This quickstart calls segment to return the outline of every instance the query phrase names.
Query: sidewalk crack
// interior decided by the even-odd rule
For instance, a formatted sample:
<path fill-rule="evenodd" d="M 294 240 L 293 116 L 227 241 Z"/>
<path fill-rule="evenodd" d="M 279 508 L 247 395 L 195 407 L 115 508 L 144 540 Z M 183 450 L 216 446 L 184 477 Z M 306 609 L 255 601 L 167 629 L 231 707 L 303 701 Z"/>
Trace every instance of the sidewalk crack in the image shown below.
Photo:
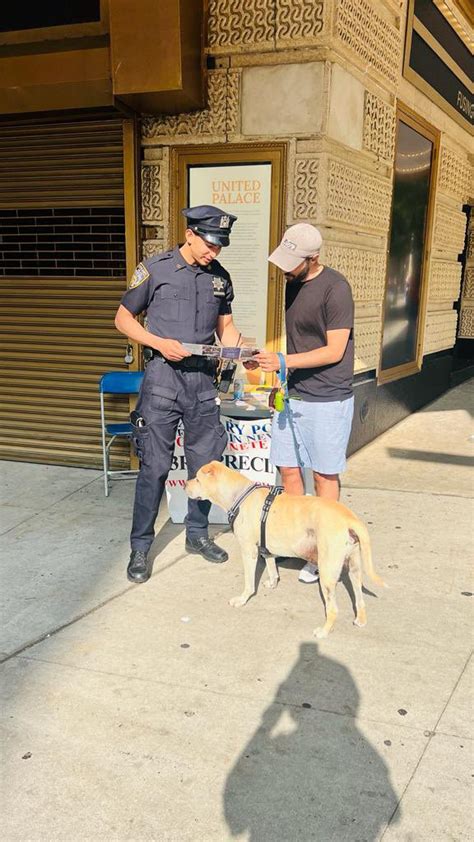
<path fill-rule="evenodd" d="M 44 508 L 37 512 L 35 512 L 6 530 L 0 533 L 0 537 L 7 534 L 28 521 L 36 518 L 43 514 L 70 497 L 100 479 L 100 475 L 69 492 L 59 499 L 54 501 Z"/>
<path fill-rule="evenodd" d="M 400 808 L 403 799 L 410 785 L 413 780 L 422 761 L 433 738 L 438 733 L 437 728 L 461 680 L 467 668 L 472 657 L 472 652 L 470 652 L 455 684 L 446 702 L 426 743 L 415 767 L 407 782 L 399 799 L 390 817 L 384 830 L 378 841 L 381 842 Z"/>

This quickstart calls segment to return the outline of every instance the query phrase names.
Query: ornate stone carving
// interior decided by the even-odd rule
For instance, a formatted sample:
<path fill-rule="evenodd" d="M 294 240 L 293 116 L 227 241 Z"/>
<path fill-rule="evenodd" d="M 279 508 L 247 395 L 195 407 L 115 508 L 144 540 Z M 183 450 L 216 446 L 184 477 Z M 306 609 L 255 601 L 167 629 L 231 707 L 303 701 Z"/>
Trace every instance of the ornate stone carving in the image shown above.
<path fill-rule="evenodd" d="M 319 159 L 315 158 L 300 159 L 295 160 L 294 191 L 294 219 L 315 220 L 318 214 L 318 191 Z"/>
<path fill-rule="evenodd" d="M 465 237 L 466 221 L 466 216 L 461 212 L 438 203 L 435 214 L 434 233 L 434 248 L 439 250 L 456 256 L 463 251 Z"/>
<path fill-rule="evenodd" d="M 162 195 L 163 183 L 162 164 L 150 164 L 142 163 L 142 219 L 145 224 L 156 224 L 163 220 L 163 208 Z"/>
<path fill-rule="evenodd" d="M 344 245 L 337 245 L 330 243 L 325 245 L 322 257 L 323 262 L 340 272 L 346 277 L 351 285 L 354 298 L 359 301 L 374 301 L 381 302 L 384 294 L 385 280 L 385 253 L 365 250 Z"/>
<path fill-rule="evenodd" d="M 467 241 L 467 252 L 466 256 L 468 260 L 474 258 L 474 224 L 472 222 L 468 232 Z"/>
<path fill-rule="evenodd" d="M 398 82 L 401 41 L 400 31 L 386 17 L 379 14 L 376 4 L 367 0 L 338 0 L 336 15 L 336 34 L 346 49 L 357 56 L 364 70 L 369 72 L 374 71 L 387 82 L 390 89 L 396 89 Z"/>
<path fill-rule="evenodd" d="M 276 47 L 293 47 L 297 45 L 308 47 L 319 41 L 324 28 L 324 0 L 277 0 L 276 11 Z"/>
<path fill-rule="evenodd" d="M 142 244 L 142 256 L 144 260 L 162 252 L 165 251 L 164 243 L 162 241 L 154 240 L 145 240 Z"/>
<path fill-rule="evenodd" d="M 440 300 L 453 301 L 458 299 L 460 287 L 462 267 L 460 263 L 445 261 L 432 260 L 429 279 L 428 296 L 429 300 Z"/>
<path fill-rule="evenodd" d="M 456 337 L 457 313 L 452 310 L 442 311 L 428 312 L 426 322 L 424 341 L 424 354 L 432 353 L 441 350 L 452 347 L 455 343 Z"/>
<path fill-rule="evenodd" d="M 240 87 L 241 75 L 240 71 L 229 70 L 227 74 L 227 91 L 226 114 L 226 133 L 233 134 L 240 132 Z"/>
<path fill-rule="evenodd" d="M 450 148 L 442 147 L 441 154 L 439 180 L 438 186 L 440 190 L 452 195 L 461 203 L 467 199 L 472 191 L 472 186 L 473 172 L 467 160 L 454 152 Z"/>
<path fill-rule="evenodd" d="M 213 54 L 266 49 L 273 47 L 275 34 L 275 10 L 274 3 L 267 0 L 209 0 L 208 46 Z"/>
<path fill-rule="evenodd" d="M 236 71 L 230 72 L 226 70 L 209 71 L 208 80 L 208 107 L 198 112 L 159 117 L 144 117 L 142 125 L 142 133 L 144 141 L 169 137 L 174 139 L 181 136 L 192 142 L 193 136 L 202 137 L 221 135 L 224 140 L 227 126 L 227 98 L 229 79 L 231 77 L 232 97 L 235 97 Z"/>
<path fill-rule="evenodd" d="M 471 207 L 469 215 L 468 231 L 466 249 L 466 262 L 463 275 L 461 307 L 458 334 L 462 339 L 474 339 L 474 232 L 474 213 Z"/>
<path fill-rule="evenodd" d="M 343 222 L 365 228 L 386 232 L 388 225 L 390 211 L 391 185 L 389 181 L 374 176 L 367 172 L 354 168 L 339 160 L 329 160 L 329 170 L 327 196 L 327 219 Z"/>
<path fill-rule="evenodd" d="M 364 113 L 363 144 L 366 149 L 376 154 L 380 158 L 391 162 L 394 156 L 396 121 L 395 108 L 367 90 L 365 94 Z"/>
<path fill-rule="evenodd" d="M 466 267 L 464 275 L 463 294 L 463 298 L 468 298 L 474 300 L 474 266 Z"/>
<path fill-rule="evenodd" d="M 379 363 L 380 345 L 381 323 L 379 318 L 370 320 L 356 320 L 354 329 L 355 341 L 355 372 L 358 373 L 378 368 Z"/>
<path fill-rule="evenodd" d="M 458 332 L 458 336 L 461 338 L 470 339 L 474 339 L 474 307 L 463 306 L 460 316 L 460 324 Z"/>

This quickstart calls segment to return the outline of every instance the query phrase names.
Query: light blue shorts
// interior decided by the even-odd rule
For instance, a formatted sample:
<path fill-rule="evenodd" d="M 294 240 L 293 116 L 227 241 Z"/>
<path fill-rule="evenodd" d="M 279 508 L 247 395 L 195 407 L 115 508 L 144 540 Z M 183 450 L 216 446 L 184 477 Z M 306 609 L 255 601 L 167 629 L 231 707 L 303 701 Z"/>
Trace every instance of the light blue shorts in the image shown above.
<path fill-rule="evenodd" d="M 343 401 L 321 402 L 307 402 L 291 399 L 286 403 L 283 411 L 274 413 L 272 425 L 270 460 L 276 467 L 305 467 L 322 474 L 339 474 L 345 470 L 347 447 L 351 430 L 354 406 L 354 396 Z"/>

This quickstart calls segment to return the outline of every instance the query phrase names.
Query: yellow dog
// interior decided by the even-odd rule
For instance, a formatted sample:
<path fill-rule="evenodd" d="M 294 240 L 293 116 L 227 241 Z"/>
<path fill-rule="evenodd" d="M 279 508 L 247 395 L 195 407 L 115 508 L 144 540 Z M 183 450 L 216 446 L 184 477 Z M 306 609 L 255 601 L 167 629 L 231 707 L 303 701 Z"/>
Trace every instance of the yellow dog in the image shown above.
<path fill-rule="evenodd" d="M 366 611 L 362 592 L 361 557 L 366 574 L 379 586 L 386 585 L 373 569 L 370 541 L 367 528 L 349 509 L 340 503 L 311 496 L 296 496 L 282 492 L 274 501 L 270 509 L 266 525 L 266 548 L 272 557 L 265 558 L 269 576 L 265 586 L 275 588 L 279 578 L 274 556 L 296 557 L 318 564 L 321 586 L 326 608 L 326 621 L 324 627 L 315 629 L 314 634 L 319 638 L 326 637 L 333 627 L 338 611 L 334 592 L 344 564 L 348 560 L 349 575 L 353 586 L 356 604 L 355 626 L 366 626 Z M 234 531 L 240 546 L 244 569 L 245 587 L 241 595 L 230 600 L 232 606 L 243 606 L 255 592 L 255 579 L 260 539 L 260 515 L 269 488 L 255 488 L 240 504 L 234 526 Z M 196 477 L 186 483 L 186 492 L 192 499 L 206 499 L 229 511 L 252 484 L 247 478 L 216 460 L 200 468 Z"/>

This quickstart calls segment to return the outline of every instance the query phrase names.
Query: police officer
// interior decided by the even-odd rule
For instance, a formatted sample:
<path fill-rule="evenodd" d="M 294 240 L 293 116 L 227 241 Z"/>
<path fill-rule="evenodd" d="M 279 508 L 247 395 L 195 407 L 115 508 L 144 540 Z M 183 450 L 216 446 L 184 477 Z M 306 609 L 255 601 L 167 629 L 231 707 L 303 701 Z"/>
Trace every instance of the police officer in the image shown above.
<path fill-rule="evenodd" d="M 194 476 L 201 466 L 212 460 L 221 458 L 227 442 L 224 426 L 220 423 L 215 382 L 215 362 L 203 357 L 189 354 L 181 342 L 214 344 L 215 332 L 223 345 L 241 345 L 241 336 L 233 322 L 231 305 L 234 295 L 230 275 L 216 259 L 222 247 L 228 245 L 232 226 L 237 217 L 212 206 L 199 206 L 182 210 L 187 222 L 184 245 L 141 262 L 133 274 L 129 288 L 122 298 L 115 320 L 116 328 L 130 338 L 153 350 L 153 357 L 147 365 L 135 413 L 134 438 L 141 465 L 136 487 L 131 536 L 131 555 L 127 570 L 128 580 L 141 584 L 150 578 L 153 560 L 148 555 L 154 536 L 154 525 L 172 460 L 178 423 L 182 419 L 184 427 L 184 447 L 189 476 Z M 208 537 L 209 501 L 189 500 L 186 522 L 186 551 L 198 554 L 212 562 L 225 562 L 229 555 Z M 146 310 L 146 328 L 135 318 Z"/>

